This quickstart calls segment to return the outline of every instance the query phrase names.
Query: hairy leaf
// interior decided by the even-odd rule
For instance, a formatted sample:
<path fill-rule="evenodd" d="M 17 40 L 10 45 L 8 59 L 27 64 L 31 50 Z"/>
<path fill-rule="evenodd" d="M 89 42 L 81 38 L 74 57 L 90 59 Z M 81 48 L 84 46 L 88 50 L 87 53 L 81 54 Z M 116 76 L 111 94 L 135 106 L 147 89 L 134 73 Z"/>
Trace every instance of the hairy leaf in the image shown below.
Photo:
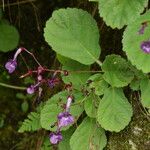
<path fill-rule="evenodd" d="M 132 107 L 124 95 L 122 89 L 112 88 L 110 88 L 105 91 L 104 96 L 100 102 L 98 110 L 98 114 L 97 119 L 101 126 L 106 130 L 118 132 L 125 128 L 129 123 L 131 119 L 132 115 Z"/>
<path fill-rule="evenodd" d="M 84 107 L 86 112 L 89 117 L 94 118 L 95 118 L 97 114 L 97 110 L 100 100 L 100 98 L 98 96 L 93 93 L 92 93 L 84 99 Z"/>
<path fill-rule="evenodd" d="M 148 79 L 143 79 L 141 82 L 140 86 L 141 92 L 141 102 L 144 107 L 150 108 L 150 80 Z"/>
<path fill-rule="evenodd" d="M 148 0 L 106 0 L 88 0 L 91 1 L 98 1 L 99 3 L 99 13 L 102 18 L 103 16 L 103 18 L 107 25 L 111 26 L 113 28 L 119 28 L 119 29 L 133 21 L 140 16 L 140 13 L 142 13 L 144 9 L 148 4 Z"/>
<path fill-rule="evenodd" d="M 141 70 L 145 73 L 146 73 L 150 72 L 150 66 L 149 68 L 150 60 L 150 54 L 148 54 L 142 51 L 141 47 L 141 43 L 144 41 L 145 41 L 149 40 L 150 34 L 150 11 L 149 11 L 143 15 L 134 22 L 133 23 L 128 25 L 128 26 L 124 32 L 122 43 L 123 43 L 123 49 L 126 53 L 128 58 L 131 62 L 134 65 L 140 70 Z M 144 34 L 139 34 L 139 31 L 142 27 L 142 23 L 145 23 L 143 22 L 148 22 L 147 27 L 145 27 Z"/>
<path fill-rule="evenodd" d="M 63 104 L 66 104 L 68 94 L 67 91 L 62 91 L 64 92 L 59 92 L 59 93 L 55 95 L 47 101 L 41 112 L 41 116 L 40 120 L 41 122 L 42 128 L 53 131 L 57 130 L 56 129 L 56 127 L 52 127 L 55 123 L 56 121 L 57 123 L 57 116 L 59 113 L 64 111 L 62 107 Z M 71 114 L 77 118 L 80 116 L 83 111 L 83 107 L 80 103 L 83 99 L 82 93 L 78 92 L 76 92 L 74 93 L 75 99 L 75 103 L 72 104 L 71 109 Z M 68 128 L 62 128 L 65 130 Z"/>
<path fill-rule="evenodd" d="M 83 121 L 76 130 L 73 134 L 70 141 L 70 145 L 72 150 L 90 150 L 88 149 L 97 150 L 102 150 L 106 145 L 107 141 L 104 130 L 100 127 L 97 126 L 96 121 L 95 119 L 85 118 Z"/>
<path fill-rule="evenodd" d="M 87 80 L 92 82 L 89 84 L 89 88 L 93 89 L 96 95 L 100 95 L 99 96 L 104 94 L 105 89 L 109 88 L 108 87 L 108 84 L 104 79 L 102 75 L 103 74 L 97 73 L 99 74 L 95 74 L 91 76 L 91 77 Z"/>
<path fill-rule="evenodd" d="M 99 40 L 99 33 L 98 28 L 96 22 L 89 13 L 80 9 L 72 8 L 69 8 L 65 9 L 60 9 L 56 11 L 53 13 L 51 18 L 47 21 L 44 35 L 47 41 L 57 53 L 75 60 L 83 64 L 88 65 L 92 64 L 92 63 L 96 62 L 99 57 L 100 53 Z"/>
<path fill-rule="evenodd" d="M 134 77 L 134 75 L 130 68 L 130 64 L 124 59 L 119 56 L 120 55 L 113 55 L 115 54 L 107 56 L 104 62 L 103 61 L 102 70 L 104 71 L 104 75 L 103 76 L 106 81 L 111 85 L 115 87 L 120 87 L 127 86 L 131 81 Z"/>

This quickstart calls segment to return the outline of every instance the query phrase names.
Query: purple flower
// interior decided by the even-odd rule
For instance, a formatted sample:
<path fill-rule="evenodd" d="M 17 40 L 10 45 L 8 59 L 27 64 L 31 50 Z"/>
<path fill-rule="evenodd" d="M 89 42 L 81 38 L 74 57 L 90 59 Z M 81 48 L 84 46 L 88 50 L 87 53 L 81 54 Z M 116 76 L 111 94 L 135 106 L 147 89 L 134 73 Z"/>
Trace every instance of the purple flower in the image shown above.
<path fill-rule="evenodd" d="M 68 112 L 61 112 L 63 113 L 59 113 L 58 118 L 58 126 L 59 128 L 67 126 L 73 123 L 74 121 L 74 117 Z"/>
<path fill-rule="evenodd" d="M 54 88 L 55 85 L 59 83 L 59 79 L 57 78 L 53 78 L 48 80 L 48 84 L 50 88 Z"/>
<path fill-rule="evenodd" d="M 50 142 L 53 144 L 58 144 L 63 138 L 60 132 L 54 133 L 53 131 L 51 134 L 50 132 L 49 139 L 50 137 Z"/>
<path fill-rule="evenodd" d="M 18 56 L 22 51 L 24 49 L 20 48 L 19 48 L 14 55 L 13 59 L 10 59 L 5 65 L 6 70 L 7 69 L 9 73 L 13 73 L 15 70 L 17 66 L 17 58 Z"/>
<path fill-rule="evenodd" d="M 17 66 L 17 63 L 15 59 L 14 60 L 10 59 L 5 65 L 5 67 L 8 71 L 9 73 L 13 73 L 15 70 Z"/>
<path fill-rule="evenodd" d="M 27 88 L 27 92 L 28 94 L 32 94 L 39 88 L 40 82 L 36 83 L 35 85 L 31 85 L 31 86 Z M 42 88 L 40 90 L 42 93 Z"/>
<path fill-rule="evenodd" d="M 143 41 L 141 44 L 141 49 L 146 53 L 150 53 L 150 41 Z"/>
<path fill-rule="evenodd" d="M 31 86 L 27 88 L 27 93 L 29 94 L 33 94 L 35 91 L 35 87 L 36 86 L 32 85 Z"/>

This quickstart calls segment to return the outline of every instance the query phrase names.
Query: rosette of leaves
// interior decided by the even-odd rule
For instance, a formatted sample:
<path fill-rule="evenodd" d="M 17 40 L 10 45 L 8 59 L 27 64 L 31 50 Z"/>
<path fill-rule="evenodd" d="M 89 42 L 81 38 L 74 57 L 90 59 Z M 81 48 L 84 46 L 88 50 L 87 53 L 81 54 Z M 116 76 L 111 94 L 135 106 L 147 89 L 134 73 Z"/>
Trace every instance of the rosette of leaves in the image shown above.
<path fill-rule="evenodd" d="M 99 37 L 99 32 L 96 21 L 93 18 L 89 13 L 80 9 L 72 8 L 68 8 L 66 9 L 61 9 L 54 11 L 51 18 L 47 21 L 44 35 L 46 40 L 52 47 L 54 51 L 63 56 L 70 58 L 79 62 L 85 65 L 89 65 L 95 62 L 97 62 L 100 66 L 101 64 L 98 60 L 100 54 Z"/>
<path fill-rule="evenodd" d="M 102 18 L 103 16 L 103 19 L 107 25 L 112 27 L 113 28 L 121 28 L 125 25 L 127 25 L 132 22 L 141 15 L 139 14 L 141 13 L 145 10 L 144 9 L 148 4 L 148 0 L 106 0 L 88 0 L 91 1 L 97 1 L 98 3 L 99 13 Z"/>
<path fill-rule="evenodd" d="M 150 72 L 150 65 L 149 67 L 150 61 L 150 54 L 143 52 L 141 48 L 141 45 L 143 41 L 148 41 L 150 37 L 150 11 L 149 11 L 142 15 L 131 24 L 130 23 L 124 32 L 122 43 L 123 43 L 123 50 L 125 51 L 128 58 L 131 62 L 131 63 L 137 67 L 137 69 L 141 70 L 145 73 L 146 73 Z M 144 32 L 143 34 L 139 34 L 139 30 L 142 28 L 142 24 L 147 22 L 147 27 L 145 27 Z"/>

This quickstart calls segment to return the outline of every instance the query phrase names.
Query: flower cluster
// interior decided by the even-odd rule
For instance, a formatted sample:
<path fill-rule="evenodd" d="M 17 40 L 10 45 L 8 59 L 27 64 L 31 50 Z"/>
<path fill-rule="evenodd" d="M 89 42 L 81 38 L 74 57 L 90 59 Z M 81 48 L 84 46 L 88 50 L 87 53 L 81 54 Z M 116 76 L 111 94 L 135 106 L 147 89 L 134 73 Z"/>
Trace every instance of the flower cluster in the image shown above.
<path fill-rule="evenodd" d="M 29 94 L 34 94 L 32 93 L 38 92 L 38 99 L 40 99 L 41 95 L 43 90 L 41 86 L 46 83 L 50 88 L 54 88 L 56 85 L 60 83 L 60 79 L 57 77 L 58 73 L 63 73 L 64 77 L 68 75 L 68 71 L 64 70 L 50 70 L 46 68 L 41 65 L 33 54 L 26 49 L 24 48 L 19 48 L 14 55 L 13 59 L 8 60 L 8 62 L 6 62 L 5 67 L 11 75 L 16 69 L 17 67 L 17 58 L 21 52 L 25 51 L 26 52 L 31 55 L 33 59 L 34 59 L 38 66 L 36 70 L 30 70 L 25 74 L 20 76 L 20 78 L 23 78 L 32 75 L 33 73 L 36 77 L 35 83 L 26 88 L 26 92 Z M 61 132 L 61 128 L 65 127 L 72 124 L 74 122 L 74 118 L 71 114 L 70 111 L 70 107 L 73 100 L 73 98 L 70 93 L 70 96 L 68 96 L 64 112 L 59 113 L 57 117 L 57 131 L 55 132 L 50 133 L 49 137 L 52 144 L 58 144 L 63 138 Z M 53 72 L 52 77 L 50 78 L 45 78 L 45 75 L 42 75 L 46 72 Z M 72 84 L 68 84 L 65 88 L 69 91 L 68 92 L 72 91 Z"/>
<path fill-rule="evenodd" d="M 30 70 L 25 74 L 20 77 L 21 78 L 23 78 L 29 76 L 33 74 L 36 74 L 36 79 L 35 83 L 31 85 L 28 87 L 27 87 L 26 91 L 28 94 L 32 94 L 36 92 L 41 93 L 41 88 L 42 84 L 46 83 L 50 88 L 54 88 L 55 86 L 55 85 L 59 84 L 60 80 L 61 79 L 57 78 L 57 74 L 59 73 L 63 73 L 64 76 L 68 75 L 68 72 L 64 70 L 65 71 L 59 70 L 50 70 L 42 66 L 36 58 L 31 52 L 26 49 L 22 47 L 18 49 L 14 55 L 13 59 L 8 60 L 8 62 L 6 62 L 5 67 L 7 69 L 10 74 L 14 72 L 16 69 L 18 64 L 17 63 L 17 59 L 20 53 L 24 51 L 25 52 L 26 52 L 30 55 L 31 55 L 33 59 L 34 59 L 37 64 L 38 65 L 37 70 Z M 43 78 L 43 74 L 46 72 L 53 72 L 53 73 L 52 77 L 47 79 L 48 78 Z"/>
<path fill-rule="evenodd" d="M 62 127 L 65 127 L 72 124 L 74 122 L 74 118 L 70 113 L 70 107 L 73 100 L 73 97 L 72 96 L 68 96 L 66 105 L 65 110 L 65 111 L 58 114 L 57 119 L 58 120 L 57 123 L 57 131 L 55 132 L 50 133 L 49 138 L 50 138 L 50 142 L 53 144 L 58 144 L 63 138 L 61 132 L 60 132 Z"/>

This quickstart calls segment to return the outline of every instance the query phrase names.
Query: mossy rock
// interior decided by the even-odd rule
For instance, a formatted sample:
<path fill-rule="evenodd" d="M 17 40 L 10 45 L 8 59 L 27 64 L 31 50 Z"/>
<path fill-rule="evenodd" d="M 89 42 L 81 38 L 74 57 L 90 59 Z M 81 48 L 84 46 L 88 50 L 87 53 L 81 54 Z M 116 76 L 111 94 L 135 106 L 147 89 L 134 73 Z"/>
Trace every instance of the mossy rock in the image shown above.
<path fill-rule="evenodd" d="M 145 113 L 143 109 L 142 111 L 142 106 L 140 106 L 140 104 L 138 100 L 133 99 L 133 103 L 134 103 L 133 107 L 134 111 L 134 115 L 131 122 L 130 122 L 129 126 L 124 129 L 124 130 L 119 133 L 110 133 L 108 137 L 109 137 L 108 142 L 106 149 L 107 150 L 150 150 L 150 116 L 148 119 L 148 117 Z M 135 104 L 135 100 L 136 102 L 137 104 Z"/>

